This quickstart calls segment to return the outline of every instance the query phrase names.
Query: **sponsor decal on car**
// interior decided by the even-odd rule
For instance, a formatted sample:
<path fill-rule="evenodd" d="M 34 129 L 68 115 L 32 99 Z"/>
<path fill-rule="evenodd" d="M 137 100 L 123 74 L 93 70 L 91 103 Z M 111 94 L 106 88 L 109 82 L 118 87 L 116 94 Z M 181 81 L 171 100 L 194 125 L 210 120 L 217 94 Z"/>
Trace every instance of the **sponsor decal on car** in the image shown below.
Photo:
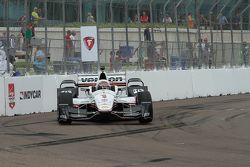
<path fill-rule="evenodd" d="M 123 81 L 123 78 L 121 77 L 110 77 L 109 76 L 108 81 L 112 82 L 116 82 Z"/>
<path fill-rule="evenodd" d="M 9 83 L 8 86 L 8 96 L 9 102 L 9 106 L 12 110 L 15 106 L 15 88 L 14 83 Z"/>
<path fill-rule="evenodd" d="M 104 102 L 108 102 L 108 99 L 101 99 L 102 104 Z"/>
<path fill-rule="evenodd" d="M 64 93 L 72 93 L 72 91 L 70 90 L 62 90 L 59 92 Z"/>
<path fill-rule="evenodd" d="M 78 79 L 79 83 L 77 84 L 81 87 L 96 86 L 96 82 L 97 83 L 99 79 L 97 75 L 95 76 L 79 76 Z M 110 82 L 111 87 L 112 86 L 126 86 L 126 83 L 125 76 L 111 76 L 106 79 Z"/>
<path fill-rule="evenodd" d="M 106 105 L 101 105 L 99 109 L 99 111 L 103 112 L 107 112 L 107 111 L 111 110 L 110 106 Z"/>
<path fill-rule="evenodd" d="M 82 82 L 87 83 L 97 82 L 98 81 L 98 77 L 82 77 L 81 80 Z"/>
<path fill-rule="evenodd" d="M 88 83 L 97 82 L 98 81 L 98 77 L 83 77 L 79 80 L 81 80 L 81 82 Z M 120 82 L 124 80 L 123 77 L 108 77 L 108 81 L 113 82 Z"/>
<path fill-rule="evenodd" d="M 142 89 L 138 88 L 140 89 L 133 89 L 133 93 L 136 94 L 139 92 L 144 92 L 144 89 Z"/>
<path fill-rule="evenodd" d="M 20 100 L 33 99 L 41 98 L 41 90 L 33 90 L 31 91 L 21 91 L 20 94 Z"/>

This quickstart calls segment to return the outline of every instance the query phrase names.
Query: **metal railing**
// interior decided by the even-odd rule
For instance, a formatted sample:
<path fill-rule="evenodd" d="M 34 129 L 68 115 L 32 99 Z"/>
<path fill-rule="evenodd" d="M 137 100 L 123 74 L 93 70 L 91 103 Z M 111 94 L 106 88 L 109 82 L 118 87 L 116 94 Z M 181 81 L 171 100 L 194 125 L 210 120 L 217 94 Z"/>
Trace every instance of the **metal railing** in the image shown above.
<path fill-rule="evenodd" d="M 33 1 L 28 4 L 29 0 L 25 0 L 26 5 L 31 4 L 32 6 L 25 6 L 23 15 L 26 19 L 18 21 L 10 17 L 9 1 L 2 1 L 5 8 L 3 12 L 3 17 L 0 21 L 0 35 L 3 45 L 2 49 L 7 53 L 7 71 L 10 72 L 9 62 L 12 63 L 15 69 L 27 74 L 42 74 L 90 72 L 97 72 L 99 65 L 105 65 L 109 71 L 140 70 L 164 70 L 202 68 L 221 68 L 225 66 L 235 67 L 236 66 L 248 66 L 249 62 L 250 23 L 250 4 L 244 5 L 243 1 L 239 1 L 232 5 L 231 1 L 215 0 L 207 6 L 207 11 L 202 11 L 202 6 L 207 5 L 204 1 L 186 0 L 188 1 L 176 0 L 163 1 L 159 0 L 140 0 L 134 1 L 130 0 L 118 1 L 114 0 L 110 1 L 96 0 L 97 1 L 79 0 L 79 5 L 73 2 L 65 0 L 57 2 L 61 10 L 62 18 L 56 20 L 50 19 L 48 4 L 49 0 L 41 1 Z M 80 56 L 80 38 L 79 27 L 86 25 L 96 25 L 98 28 L 98 38 L 99 62 L 82 62 Z M 30 18 L 31 10 L 35 6 L 43 8 L 44 14 L 34 28 L 35 32 L 34 37 L 27 40 L 25 35 L 21 36 L 20 32 L 26 33 L 27 29 L 27 25 L 31 22 Z M 34 65 L 36 50 L 40 46 L 44 46 L 44 54 L 46 58 L 44 71 L 38 71 Z M 68 29 L 76 33 L 73 47 L 67 50 L 65 36 Z M 69 20 L 67 12 L 70 5 L 77 7 L 75 20 Z M 222 24 L 220 21 L 222 14 L 230 7 L 230 11 L 227 16 L 228 21 Z M 148 16 L 148 23 L 144 23 L 139 20 L 144 10 Z M 87 11 L 83 11 L 83 5 L 92 5 L 92 10 Z M 189 27 L 188 16 L 190 12 L 192 17 L 193 27 Z M 121 19 L 113 12 L 123 11 L 124 15 Z M 16 60 L 14 64 L 12 60 L 13 50 Z M 171 17 L 172 22 L 166 22 L 167 16 Z M 15 43 L 15 47 L 10 45 L 14 38 Z M 108 10 L 103 11 L 103 7 L 108 5 Z M 95 19 L 91 22 L 87 19 L 91 19 L 90 14 Z M 196 9 L 191 9 L 195 2 Z M 146 32 L 150 39 L 145 39 Z M 133 13 L 135 19 L 131 18 Z M 149 27 L 149 31 L 144 31 Z"/>

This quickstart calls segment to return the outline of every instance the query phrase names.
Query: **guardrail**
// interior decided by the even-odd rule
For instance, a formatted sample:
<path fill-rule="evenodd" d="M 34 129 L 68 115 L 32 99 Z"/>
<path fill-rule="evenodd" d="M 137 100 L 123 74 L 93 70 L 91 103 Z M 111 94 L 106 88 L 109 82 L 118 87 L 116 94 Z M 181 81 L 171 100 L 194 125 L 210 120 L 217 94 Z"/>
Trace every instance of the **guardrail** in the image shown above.
<path fill-rule="evenodd" d="M 250 68 L 236 68 L 232 69 L 211 69 L 189 70 L 156 71 L 142 71 L 126 72 L 126 79 L 137 77 L 141 78 L 151 93 L 153 101 L 168 100 L 181 99 L 199 97 L 216 96 L 232 94 L 246 93 L 250 93 Z M 57 90 L 62 80 L 69 79 L 77 80 L 77 75 L 49 75 L 45 76 L 35 76 L 13 77 L 0 77 L 0 101 L 0 115 L 12 115 L 25 114 L 37 112 L 49 112 L 57 109 Z"/>

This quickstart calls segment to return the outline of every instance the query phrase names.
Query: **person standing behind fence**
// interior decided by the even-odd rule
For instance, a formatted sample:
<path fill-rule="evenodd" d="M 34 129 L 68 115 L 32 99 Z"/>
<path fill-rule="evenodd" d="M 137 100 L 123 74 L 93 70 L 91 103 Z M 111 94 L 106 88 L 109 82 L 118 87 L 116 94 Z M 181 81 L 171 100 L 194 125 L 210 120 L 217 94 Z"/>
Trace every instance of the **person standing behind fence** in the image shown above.
<path fill-rule="evenodd" d="M 199 16 L 201 27 L 203 27 L 206 31 L 208 26 L 208 21 L 206 17 L 202 14 L 199 15 Z"/>
<path fill-rule="evenodd" d="M 70 39 L 71 37 L 72 45 L 72 54 L 71 52 L 72 56 L 75 56 L 76 44 L 76 40 L 75 35 L 76 37 L 76 33 L 77 32 L 73 31 L 71 33 Z"/>
<path fill-rule="evenodd" d="M 202 46 L 202 53 L 204 58 L 204 62 L 206 67 L 209 66 L 207 67 L 211 68 L 212 62 L 212 58 L 210 44 L 208 43 L 208 39 L 206 38 L 204 38 L 204 42 Z"/>
<path fill-rule="evenodd" d="M 235 30 L 240 29 L 240 21 L 241 23 L 240 19 L 240 15 L 241 14 L 237 13 L 234 19 L 234 26 L 233 27 Z"/>
<path fill-rule="evenodd" d="M 72 55 L 72 50 L 73 44 L 71 38 L 71 32 L 72 31 L 68 30 L 65 37 L 66 45 L 65 52 L 66 50 L 66 59 L 67 59 L 72 56 L 71 53 Z"/>
<path fill-rule="evenodd" d="M 44 45 L 43 47 L 38 46 L 36 50 L 34 58 L 34 62 L 33 66 L 34 70 L 37 74 L 45 73 L 46 71 L 46 59 L 47 61 L 45 54 L 45 49 Z"/>
<path fill-rule="evenodd" d="M 171 24 L 172 22 L 172 18 L 167 14 L 165 18 L 163 18 L 162 22 L 164 23 Z"/>
<path fill-rule="evenodd" d="M 223 29 L 227 27 L 225 26 L 229 23 L 226 17 L 221 13 L 219 14 L 217 20 L 218 18 L 219 26 Z"/>
<path fill-rule="evenodd" d="M 6 57 L 7 59 L 5 51 L 0 49 L 0 75 L 4 74 L 7 70 L 7 62 Z"/>
<path fill-rule="evenodd" d="M 15 61 L 16 47 L 16 39 L 14 35 L 15 34 L 11 34 L 10 38 L 9 41 L 10 39 L 9 44 L 9 59 L 10 63 L 14 65 Z"/>
<path fill-rule="evenodd" d="M 30 24 L 27 24 L 25 34 L 25 44 L 26 58 L 26 62 L 28 63 L 26 67 L 26 71 L 27 73 L 30 69 L 30 65 L 32 52 L 31 40 L 32 36 L 32 23 L 28 23 Z"/>
<path fill-rule="evenodd" d="M 92 15 L 93 14 L 89 12 L 87 18 L 87 22 L 91 23 L 95 23 L 94 16 Z"/>
<path fill-rule="evenodd" d="M 149 27 L 147 27 L 144 31 L 144 41 L 151 41 L 151 37 Z"/>
<path fill-rule="evenodd" d="M 137 13 L 135 16 L 134 14 L 133 21 L 135 23 L 137 23 L 139 21 Z"/>
<path fill-rule="evenodd" d="M 35 7 L 34 8 L 31 15 L 31 21 L 32 21 L 34 26 L 38 26 L 40 19 L 39 15 L 38 14 L 38 9 L 39 8 Z"/>
<path fill-rule="evenodd" d="M 191 13 L 189 13 L 187 18 L 188 28 L 193 29 L 191 28 L 195 28 L 194 27 L 193 19 Z"/>
<path fill-rule="evenodd" d="M 25 43 L 26 51 L 29 46 L 30 48 L 30 42 L 33 35 L 32 30 L 32 24 L 30 23 L 28 24 L 27 24 L 25 32 Z"/>
<path fill-rule="evenodd" d="M 112 51 L 110 51 L 110 71 L 113 71 L 114 69 L 115 53 Z"/>
<path fill-rule="evenodd" d="M 19 23 L 21 30 L 20 28 L 20 33 L 18 35 L 18 45 L 19 43 L 18 49 L 20 50 L 24 50 L 25 46 L 25 38 L 26 24 L 26 16 L 21 16 L 18 21 L 19 21 Z"/>
<path fill-rule="evenodd" d="M 141 23 L 148 23 L 149 22 L 149 18 L 146 14 L 146 11 L 145 13 L 144 11 L 142 16 L 140 16 L 140 19 Z"/>
<path fill-rule="evenodd" d="M 18 25 L 21 27 L 25 26 L 26 20 L 26 16 L 24 15 L 22 16 L 18 19 Z"/>
<path fill-rule="evenodd" d="M 249 48 L 246 42 L 243 42 L 241 47 L 240 56 L 240 65 L 248 66 L 249 58 Z"/>
<path fill-rule="evenodd" d="M 40 8 L 39 7 L 37 11 L 39 18 L 38 26 L 44 26 L 44 13 L 42 9 Z"/>
<path fill-rule="evenodd" d="M 205 47 L 205 45 L 202 39 L 199 39 L 199 40 L 195 46 L 196 50 L 196 55 L 194 61 L 196 63 L 193 63 L 199 67 L 197 68 L 201 68 L 204 62 L 203 51 Z"/>

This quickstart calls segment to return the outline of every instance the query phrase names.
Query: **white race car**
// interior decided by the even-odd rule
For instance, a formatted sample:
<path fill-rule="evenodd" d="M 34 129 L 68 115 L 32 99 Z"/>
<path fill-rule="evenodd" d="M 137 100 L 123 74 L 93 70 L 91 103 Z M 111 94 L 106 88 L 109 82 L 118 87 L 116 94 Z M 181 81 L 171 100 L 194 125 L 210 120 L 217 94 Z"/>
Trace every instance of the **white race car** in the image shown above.
<path fill-rule="evenodd" d="M 106 77 L 106 73 L 102 72 L 99 77 L 96 75 L 78 75 L 78 83 L 72 80 L 65 80 L 61 83 L 60 88 L 57 89 L 58 110 L 58 122 L 61 124 L 69 124 L 73 121 L 91 120 L 98 119 L 113 119 L 117 118 L 123 120 L 137 119 L 141 123 L 150 123 L 153 119 L 153 106 L 150 92 L 148 90 L 147 86 L 144 86 L 144 83 L 138 78 L 131 78 L 126 82 L 125 74 L 111 74 Z"/>

